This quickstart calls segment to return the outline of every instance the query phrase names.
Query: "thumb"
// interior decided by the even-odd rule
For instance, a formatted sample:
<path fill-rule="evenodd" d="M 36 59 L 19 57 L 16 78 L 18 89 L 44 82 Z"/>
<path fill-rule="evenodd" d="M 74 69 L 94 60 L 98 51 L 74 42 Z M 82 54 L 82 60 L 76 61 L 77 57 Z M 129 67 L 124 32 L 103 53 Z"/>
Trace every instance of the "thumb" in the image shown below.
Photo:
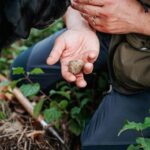
<path fill-rule="evenodd" d="M 89 63 L 94 63 L 96 60 L 98 56 L 99 52 L 100 51 L 92 50 L 94 51 L 90 51 L 88 54 L 88 58 L 87 58 Z"/>
<path fill-rule="evenodd" d="M 47 59 L 47 63 L 48 65 L 52 65 L 59 61 L 60 58 L 64 49 L 65 49 L 65 43 L 63 39 L 63 38 L 58 37 L 55 42 L 54 46 L 48 58 Z"/>

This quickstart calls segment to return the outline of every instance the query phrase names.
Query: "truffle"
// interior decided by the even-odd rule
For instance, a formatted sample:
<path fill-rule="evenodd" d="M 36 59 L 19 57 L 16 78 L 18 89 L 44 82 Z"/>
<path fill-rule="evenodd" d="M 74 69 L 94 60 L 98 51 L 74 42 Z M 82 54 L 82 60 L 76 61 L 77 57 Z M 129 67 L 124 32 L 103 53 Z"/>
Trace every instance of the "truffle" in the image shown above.
<path fill-rule="evenodd" d="M 71 61 L 70 61 L 68 66 L 69 68 L 69 72 L 70 72 L 76 75 L 77 74 L 79 74 L 81 72 L 84 65 L 84 62 L 81 60 L 73 60 Z"/>

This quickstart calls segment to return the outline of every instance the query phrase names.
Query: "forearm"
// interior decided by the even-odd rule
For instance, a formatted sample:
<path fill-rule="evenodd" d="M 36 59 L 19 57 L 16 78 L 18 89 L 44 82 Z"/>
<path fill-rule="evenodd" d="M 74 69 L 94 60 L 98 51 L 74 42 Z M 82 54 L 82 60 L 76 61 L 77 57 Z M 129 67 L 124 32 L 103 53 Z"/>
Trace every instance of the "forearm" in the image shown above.
<path fill-rule="evenodd" d="M 69 7 L 65 15 L 64 16 L 64 20 L 66 25 L 68 29 L 87 30 L 93 30 L 89 25 L 88 23 L 81 15 L 78 11 L 70 7 Z"/>

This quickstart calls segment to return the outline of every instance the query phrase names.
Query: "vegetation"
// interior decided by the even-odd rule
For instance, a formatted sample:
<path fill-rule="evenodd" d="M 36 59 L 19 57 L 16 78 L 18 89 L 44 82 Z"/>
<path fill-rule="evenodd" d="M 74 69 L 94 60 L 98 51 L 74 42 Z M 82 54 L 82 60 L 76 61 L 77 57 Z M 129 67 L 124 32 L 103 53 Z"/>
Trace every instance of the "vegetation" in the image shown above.
<path fill-rule="evenodd" d="M 76 150 L 80 147 L 79 142 L 80 144 L 79 137 L 86 123 L 90 118 L 96 109 L 100 102 L 99 99 L 101 99 L 103 92 L 108 87 L 107 80 L 107 73 L 103 72 L 98 75 L 93 72 L 93 80 L 90 86 L 84 89 L 80 89 L 75 86 L 64 81 L 57 83 L 54 89 L 50 89 L 46 94 L 41 90 L 39 83 L 32 83 L 29 78 L 29 74 L 36 75 L 45 73 L 41 68 L 35 68 L 31 71 L 26 74 L 24 69 L 20 67 L 17 68 L 13 68 L 13 74 L 17 75 L 21 75 L 25 76 L 17 81 L 4 81 L 0 83 L 0 87 L 7 87 L 7 89 L 1 92 L 12 93 L 12 88 L 16 87 L 17 83 L 25 79 L 29 82 L 25 84 L 22 84 L 19 88 L 23 94 L 25 96 L 29 99 L 31 103 L 35 105 L 34 108 L 34 114 L 35 118 L 42 114 L 47 123 L 54 127 L 62 136 L 65 141 L 71 148 Z M 4 49 L 2 53 L 2 57 L 0 59 L 0 68 L 3 75 L 9 77 L 9 68 L 15 57 L 32 45 L 46 37 L 50 35 L 64 27 L 62 20 L 58 20 L 56 23 L 46 29 L 40 31 L 33 29 L 30 36 L 27 40 L 22 40 L 17 42 L 9 47 Z M 0 111 L 0 120 L 5 120 L 8 118 L 5 111 Z"/>
<path fill-rule="evenodd" d="M 140 133 L 141 135 L 141 137 L 138 137 L 136 140 L 136 144 L 134 145 L 130 145 L 127 150 L 150 150 L 150 138 L 144 138 L 143 133 L 143 131 L 150 128 L 150 117 L 146 117 L 143 123 L 139 122 L 137 123 L 132 121 L 132 122 L 127 121 L 123 128 L 121 129 L 118 135 L 119 135 L 124 132 L 128 130 L 134 130 Z"/>
<path fill-rule="evenodd" d="M 48 93 L 45 94 L 41 89 L 39 83 L 32 83 L 29 78 L 29 74 L 42 74 L 45 72 L 40 68 L 35 68 L 31 71 L 26 74 L 23 68 L 18 67 L 13 69 L 13 74 L 21 74 L 24 76 L 21 80 L 11 82 L 7 81 L 0 82 L 1 93 L 12 93 L 12 88 L 16 87 L 17 83 L 24 79 L 28 80 L 28 83 L 24 84 L 19 87 L 22 93 L 31 101 L 34 106 L 34 115 L 36 119 L 40 114 L 42 114 L 47 123 L 48 123 L 56 129 L 61 134 L 65 141 L 71 148 L 76 150 L 79 149 L 79 137 L 86 123 L 94 112 L 99 104 L 104 92 L 108 87 L 108 82 L 107 74 L 105 71 L 99 74 L 93 73 L 94 80 L 92 82 L 87 88 L 83 89 L 79 89 L 75 86 L 64 81 L 57 83 L 54 89 L 50 89 Z M 0 61 L 0 69 L 2 74 L 9 78 L 9 68 L 15 57 L 32 45 L 46 37 L 50 35 L 64 27 L 62 20 L 58 20 L 58 21 L 48 28 L 43 30 L 39 30 L 33 29 L 30 36 L 27 40 L 21 40 L 17 42 L 9 47 L 4 49 L 1 56 Z M 128 150 L 150 150 L 150 139 L 145 139 L 142 135 L 142 131 L 150 127 L 150 117 L 146 117 L 143 123 L 127 122 L 123 128 L 119 133 L 119 135 L 127 130 L 135 130 L 141 133 L 141 137 L 136 140 L 137 144 L 129 146 Z M 12 108 L 12 104 L 18 106 L 14 100 L 10 102 L 6 101 L 5 98 L 1 96 L 0 107 L 0 123 L 5 121 L 9 119 L 11 115 L 11 112 L 18 112 L 22 114 L 22 109 L 14 109 L 14 105 Z M 26 116 L 27 114 L 23 112 L 20 120 Z M 31 143 L 31 141 L 26 138 L 21 138 L 23 139 Z M 37 128 L 37 124 L 36 126 L 30 123 L 33 128 Z M 56 145 L 53 141 L 49 144 Z M 24 128 L 30 124 L 24 124 Z M 32 147 L 35 143 L 29 146 Z M 55 141 L 56 144 L 59 141 Z M 1 128 L 0 133 L 1 135 Z"/>

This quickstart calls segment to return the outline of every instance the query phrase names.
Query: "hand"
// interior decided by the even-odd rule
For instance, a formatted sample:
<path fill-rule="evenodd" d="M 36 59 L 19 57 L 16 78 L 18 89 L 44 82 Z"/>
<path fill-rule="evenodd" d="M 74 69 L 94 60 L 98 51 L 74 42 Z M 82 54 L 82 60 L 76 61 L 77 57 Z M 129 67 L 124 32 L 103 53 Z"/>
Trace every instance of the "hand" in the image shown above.
<path fill-rule="evenodd" d="M 85 19 L 88 20 L 89 24 L 96 30 L 103 32 L 117 34 L 121 34 L 133 32 L 137 33 L 139 32 L 139 28 L 141 28 L 141 24 L 139 19 L 141 18 L 140 15 L 143 14 L 144 10 L 142 5 L 136 0 L 74 0 L 73 4 L 72 2 L 72 7 L 80 11 Z"/>
<path fill-rule="evenodd" d="M 93 64 L 96 60 L 98 56 L 99 52 L 99 41 L 97 37 L 95 32 L 91 30 L 92 31 L 88 30 L 81 29 L 79 30 L 68 30 L 58 37 L 55 42 L 52 52 L 51 51 L 50 55 L 47 60 L 47 64 L 51 65 L 54 64 L 60 59 L 61 65 L 61 70 L 63 78 L 67 80 L 69 82 L 75 82 L 78 87 L 85 87 L 87 83 L 86 82 L 82 73 L 89 74 L 92 72 L 93 68 Z M 83 60 L 85 63 L 83 68 L 83 72 L 80 73 L 76 75 L 72 74 L 68 69 L 68 65 L 70 60 Z"/>

